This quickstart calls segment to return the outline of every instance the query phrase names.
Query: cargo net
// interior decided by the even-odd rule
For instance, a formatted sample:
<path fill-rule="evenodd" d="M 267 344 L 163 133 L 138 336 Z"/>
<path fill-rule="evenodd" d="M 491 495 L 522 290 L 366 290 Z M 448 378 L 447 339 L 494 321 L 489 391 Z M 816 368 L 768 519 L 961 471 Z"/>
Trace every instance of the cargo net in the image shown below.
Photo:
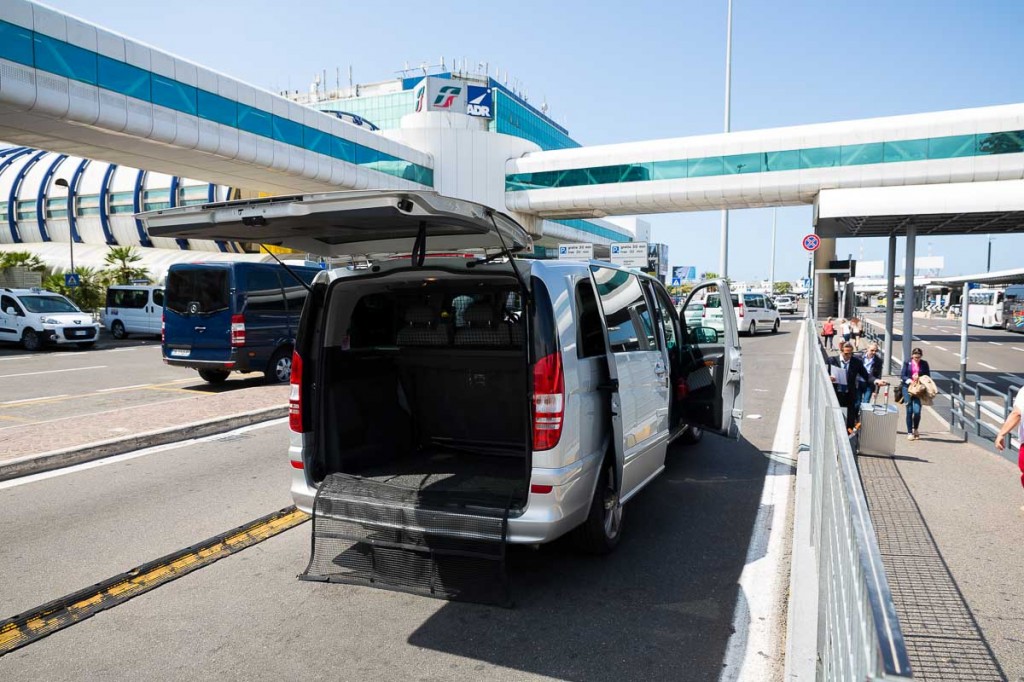
<path fill-rule="evenodd" d="M 510 596 L 505 561 L 508 509 L 482 508 L 472 496 L 447 492 L 443 497 L 392 484 L 368 480 L 344 474 L 331 474 L 323 480 L 314 502 L 312 530 L 313 542 L 311 559 L 300 579 L 366 585 L 420 594 L 445 599 L 510 606 Z"/>

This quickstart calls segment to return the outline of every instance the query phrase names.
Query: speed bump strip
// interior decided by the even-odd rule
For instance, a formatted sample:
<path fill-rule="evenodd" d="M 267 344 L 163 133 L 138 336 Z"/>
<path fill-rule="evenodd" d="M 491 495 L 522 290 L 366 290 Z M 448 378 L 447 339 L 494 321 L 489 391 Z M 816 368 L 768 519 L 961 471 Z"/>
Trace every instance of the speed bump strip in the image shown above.
<path fill-rule="evenodd" d="M 185 549 L 177 551 L 96 584 L 0 622 L 0 657 L 6 654 L 126 601 L 253 545 L 257 544 L 308 520 L 307 514 L 291 506 L 260 518 Z"/>

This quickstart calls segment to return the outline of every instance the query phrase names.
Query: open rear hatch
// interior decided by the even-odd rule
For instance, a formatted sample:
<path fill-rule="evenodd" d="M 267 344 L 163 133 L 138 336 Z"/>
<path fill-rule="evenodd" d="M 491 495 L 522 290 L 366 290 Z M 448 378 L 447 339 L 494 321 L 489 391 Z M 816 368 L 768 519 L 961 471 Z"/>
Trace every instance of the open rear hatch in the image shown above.
<path fill-rule="evenodd" d="M 411 264 L 392 262 L 376 271 L 351 272 L 333 281 L 323 296 L 310 296 L 296 343 L 304 380 L 299 391 L 313 418 L 304 436 L 306 476 L 318 489 L 313 508 L 313 550 L 303 579 L 373 585 L 445 598 L 504 604 L 509 600 L 504 564 L 508 517 L 526 504 L 531 464 L 529 293 L 519 271 L 509 263 L 468 267 L 464 258 L 456 269 L 424 265 L 427 252 L 492 251 L 510 253 L 531 247 L 529 235 L 513 219 L 480 205 L 424 192 L 374 191 L 321 194 L 168 209 L 140 215 L 151 235 L 270 243 L 324 256 L 383 256 L 412 253 Z"/>

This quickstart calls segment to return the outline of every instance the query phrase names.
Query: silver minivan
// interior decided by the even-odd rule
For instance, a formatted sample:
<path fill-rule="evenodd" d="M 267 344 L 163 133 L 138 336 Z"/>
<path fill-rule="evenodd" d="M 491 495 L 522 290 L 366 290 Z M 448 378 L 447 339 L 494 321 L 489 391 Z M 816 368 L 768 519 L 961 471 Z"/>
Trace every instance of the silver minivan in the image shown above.
<path fill-rule="evenodd" d="M 702 327 L 687 329 L 660 280 L 606 263 L 528 260 L 510 257 L 533 246 L 527 232 L 511 218 L 484 206 L 423 191 L 358 191 L 170 209 L 141 215 L 151 235 L 270 243 L 364 264 L 323 272 L 314 282 L 302 315 L 292 365 L 290 410 L 292 491 L 296 506 L 314 515 L 314 553 L 306 578 L 380 583 L 385 549 L 419 551 L 435 562 L 446 553 L 478 555 L 465 543 L 546 543 L 572 531 L 584 549 L 599 553 L 611 551 L 622 537 L 623 505 L 663 471 L 668 447 L 674 439 L 694 441 L 706 430 L 736 436 L 740 425 L 742 364 L 735 317 L 724 281 L 711 282 L 725 293 L 724 335 Z M 340 552 L 339 539 L 361 543 L 363 551 Z"/>

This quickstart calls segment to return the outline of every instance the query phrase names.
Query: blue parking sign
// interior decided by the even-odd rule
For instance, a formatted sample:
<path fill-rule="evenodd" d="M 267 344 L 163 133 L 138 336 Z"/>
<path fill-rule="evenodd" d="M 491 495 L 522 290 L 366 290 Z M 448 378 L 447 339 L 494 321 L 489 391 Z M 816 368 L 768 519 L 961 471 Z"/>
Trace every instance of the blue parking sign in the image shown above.
<path fill-rule="evenodd" d="M 80 275 L 77 273 L 65 273 L 64 278 L 66 288 L 67 287 L 72 288 L 80 286 Z"/>

